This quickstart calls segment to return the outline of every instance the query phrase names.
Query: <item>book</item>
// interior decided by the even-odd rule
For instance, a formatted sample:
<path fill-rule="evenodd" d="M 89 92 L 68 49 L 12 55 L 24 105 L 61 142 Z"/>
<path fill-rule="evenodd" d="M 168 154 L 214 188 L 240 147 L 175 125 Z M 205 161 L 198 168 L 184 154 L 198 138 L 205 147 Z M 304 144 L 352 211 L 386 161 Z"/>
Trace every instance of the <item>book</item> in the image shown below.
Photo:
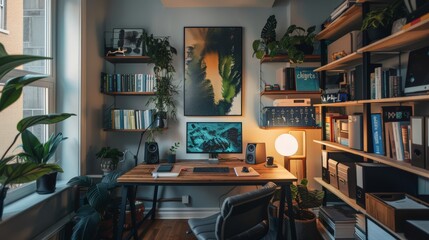
<path fill-rule="evenodd" d="M 316 72 L 314 72 L 315 68 L 313 67 L 296 67 L 295 69 L 295 73 L 296 91 L 319 91 L 319 83 L 320 79 L 319 78 L 319 74 Z"/>
<path fill-rule="evenodd" d="M 179 176 L 181 171 L 181 167 L 179 166 L 173 166 L 172 164 L 172 168 L 169 170 L 171 171 L 167 171 L 170 167 L 164 165 L 170 165 L 168 164 L 160 164 L 157 168 L 152 171 L 152 177 L 156 178 L 161 177 L 177 177 Z"/>
<path fill-rule="evenodd" d="M 383 155 L 385 154 L 383 140 L 382 124 L 381 119 L 381 114 L 377 113 L 373 113 L 375 114 L 371 114 L 372 138 L 373 136 L 373 152 L 377 154 Z"/>

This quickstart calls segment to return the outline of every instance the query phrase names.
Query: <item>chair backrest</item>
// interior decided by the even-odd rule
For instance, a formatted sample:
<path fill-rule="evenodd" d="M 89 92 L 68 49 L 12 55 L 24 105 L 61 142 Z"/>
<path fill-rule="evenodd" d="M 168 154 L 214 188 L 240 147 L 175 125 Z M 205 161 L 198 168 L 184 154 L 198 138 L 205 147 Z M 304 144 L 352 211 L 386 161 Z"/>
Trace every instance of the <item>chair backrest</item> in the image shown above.
<path fill-rule="evenodd" d="M 263 188 L 226 198 L 223 203 L 220 215 L 218 217 L 215 230 L 217 239 L 224 239 L 235 240 L 244 239 L 248 240 L 255 239 L 260 239 L 265 236 L 269 229 L 268 220 L 268 205 L 273 196 L 277 186 L 273 183 L 269 181 Z"/>

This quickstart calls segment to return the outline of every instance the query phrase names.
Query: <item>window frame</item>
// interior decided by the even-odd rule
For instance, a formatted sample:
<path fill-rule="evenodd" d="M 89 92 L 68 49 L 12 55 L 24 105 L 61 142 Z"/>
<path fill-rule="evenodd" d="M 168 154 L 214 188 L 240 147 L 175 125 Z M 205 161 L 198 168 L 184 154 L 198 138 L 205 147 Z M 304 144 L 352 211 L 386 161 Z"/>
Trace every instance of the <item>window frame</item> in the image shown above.
<path fill-rule="evenodd" d="M 45 42 L 46 50 L 46 54 L 52 58 L 51 60 L 43 60 L 47 62 L 46 64 L 46 78 L 36 81 L 27 86 L 46 88 L 48 97 L 47 104 L 47 109 L 48 113 L 54 113 L 56 108 L 56 63 L 54 58 L 55 54 L 55 31 L 56 27 L 54 19 L 55 19 L 55 4 L 56 0 L 45 0 L 46 8 L 46 26 L 46 37 L 45 35 L 46 43 Z M 8 192 L 4 201 L 5 205 L 11 203 L 29 195 L 36 191 L 36 182 L 34 181 L 23 186 L 15 190 Z M 55 125 L 47 125 L 47 136 L 50 136 L 55 130 Z"/>
<path fill-rule="evenodd" d="M 4 33 L 9 33 L 9 31 L 7 31 L 7 0 L 0 0 L 0 31 Z"/>

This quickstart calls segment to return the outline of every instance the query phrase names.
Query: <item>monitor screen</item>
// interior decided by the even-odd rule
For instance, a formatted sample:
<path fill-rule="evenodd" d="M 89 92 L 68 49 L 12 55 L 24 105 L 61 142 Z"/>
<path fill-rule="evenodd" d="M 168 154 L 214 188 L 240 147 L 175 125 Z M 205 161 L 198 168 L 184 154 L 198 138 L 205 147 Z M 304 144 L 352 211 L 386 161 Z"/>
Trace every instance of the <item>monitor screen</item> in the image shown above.
<path fill-rule="evenodd" d="M 186 153 L 208 153 L 212 154 L 221 153 L 242 153 L 242 122 L 187 122 L 186 131 Z"/>

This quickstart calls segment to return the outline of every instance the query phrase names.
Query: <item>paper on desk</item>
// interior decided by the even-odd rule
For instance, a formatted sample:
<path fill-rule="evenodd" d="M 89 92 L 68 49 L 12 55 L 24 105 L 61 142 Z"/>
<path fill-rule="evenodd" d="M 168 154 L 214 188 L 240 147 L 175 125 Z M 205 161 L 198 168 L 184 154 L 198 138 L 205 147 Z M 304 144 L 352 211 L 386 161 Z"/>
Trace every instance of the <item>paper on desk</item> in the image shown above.
<path fill-rule="evenodd" d="M 406 195 L 405 198 L 394 201 L 386 201 L 386 203 L 393 207 L 397 209 L 427 209 L 428 207 L 415 201 L 414 200 L 409 198 Z"/>
<path fill-rule="evenodd" d="M 179 167 L 173 167 L 172 171 L 170 172 L 157 172 L 156 170 L 152 172 L 152 177 L 156 178 L 161 177 L 175 177 L 179 176 L 180 172 L 181 172 L 181 168 Z"/>
<path fill-rule="evenodd" d="M 241 177 L 248 176 L 259 176 L 260 174 L 255 170 L 251 167 L 248 167 L 249 172 L 242 172 L 242 167 L 234 167 L 234 170 L 237 176 Z"/>

